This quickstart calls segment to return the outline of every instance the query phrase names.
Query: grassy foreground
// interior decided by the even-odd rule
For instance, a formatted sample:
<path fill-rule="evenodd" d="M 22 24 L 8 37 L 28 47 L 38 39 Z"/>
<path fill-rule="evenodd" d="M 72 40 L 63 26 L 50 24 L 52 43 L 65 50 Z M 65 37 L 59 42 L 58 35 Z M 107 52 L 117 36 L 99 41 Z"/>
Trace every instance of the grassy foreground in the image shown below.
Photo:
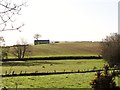
<path fill-rule="evenodd" d="M 65 74 L 53 75 L 35 76 L 27 76 L 9 77 L 3 77 L 2 80 L 3 86 L 10 88 L 15 88 L 17 84 L 18 89 L 19 88 L 90 88 L 90 86 L 89 84 L 92 78 L 93 80 L 95 73 L 81 73 L 79 74 Z M 78 70 L 82 70 L 93 69 L 95 67 L 99 68 L 103 67 L 104 63 L 106 63 L 105 61 L 101 60 L 42 60 L 34 61 L 30 60 L 32 61 L 20 62 L 14 62 L 3 64 L 2 70 L 3 74 L 7 71 L 9 72 L 11 68 L 11 72 L 14 71 L 16 72 L 14 73 L 20 73 L 20 71 L 26 72 L 25 71 L 29 72 L 33 72 L 37 70 L 40 72 L 48 72 L 46 71 L 53 72 L 54 70 L 59 71 L 64 71 L 64 70 L 68 71 L 75 70 L 73 71 L 80 69 Z M 44 65 L 44 69 L 43 67 Z"/>
<path fill-rule="evenodd" d="M 93 80 L 94 76 L 95 73 L 83 73 L 81 74 L 70 74 L 56 75 L 40 76 L 34 76 L 18 77 L 10 77 L 6 78 L 8 77 L 2 79 L 3 84 L 3 88 L 5 85 L 5 87 L 12 88 L 16 88 L 16 84 L 18 88 L 90 88 L 90 85 L 89 84 L 92 78 Z"/>
<path fill-rule="evenodd" d="M 69 74 L 55 75 L 39 76 L 30 76 L 10 77 L 2 78 L 2 85 L 3 83 L 2 87 L 12 88 L 16 88 L 17 85 L 17 88 L 83 88 L 83 89 L 84 90 L 84 88 L 90 88 L 91 88 L 90 84 L 91 83 L 89 82 L 95 78 L 95 73 L 82 73 L 78 74 Z M 120 86 L 120 78 L 117 77 L 115 81 L 116 81 L 117 86 Z"/>
<path fill-rule="evenodd" d="M 10 77 L 2 78 L 3 81 L 2 82 L 3 86 L 2 84 L 2 87 L 12 88 L 16 88 L 17 85 L 17 88 L 91 88 L 90 83 L 90 81 L 94 79 L 95 77 L 95 73 L 82 73 L 80 74 L 68 74 L 56 75 L 40 76 L 27 76 L 23 77 L 25 76 L 21 77 L 22 76 L 18 77 Z M 120 78 L 116 78 L 116 82 L 117 86 L 120 86 Z"/>

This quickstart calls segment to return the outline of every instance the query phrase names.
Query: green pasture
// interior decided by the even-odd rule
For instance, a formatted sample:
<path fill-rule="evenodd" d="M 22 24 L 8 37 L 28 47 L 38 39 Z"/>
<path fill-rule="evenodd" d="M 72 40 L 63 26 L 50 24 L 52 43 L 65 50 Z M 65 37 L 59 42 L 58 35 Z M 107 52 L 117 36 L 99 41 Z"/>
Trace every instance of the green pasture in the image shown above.
<path fill-rule="evenodd" d="M 2 87 L 4 87 L 4 86 L 10 88 L 16 88 L 16 84 L 17 86 L 17 88 L 90 88 L 90 84 L 89 86 L 90 81 L 94 78 L 94 74 L 96 73 L 83 73 L 79 74 L 69 74 L 55 75 L 39 76 L 30 76 L 14 77 L 7 77 L 2 79 L 3 86 Z"/>
<path fill-rule="evenodd" d="M 95 73 L 81 73 L 79 74 L 66 74 L 52 75 L 34 76 L 28 76 L 10 77 L 3 77 L 2 80 L 2 87 L 15 88 L 17 84 L 17 88 L 90 88 L 90 86 L 89 84 L 92 78 L 93 80 Z M 63 72 L 65 69 L 65 71 L 69 71 L 74 70 L 72 71 L 81 70 L 85 70 L 94 69 L 92 68 L 97 67 L 97 69 L 102 68 L 105 62 L 105 61 L 101 59 L 99 60 L 91 59 L 93 60 L 41 60 L 19 61 L 7 62 L 3 63 L 2 70 L 2 74 L 5 74 L 5 72 L 9 73 L 13 71 L 15 71 L 15 73 L 20 73 L 21 70 L 24 74 L 25 71 L 30 72 L 36 72 L 34 71 L 43 72 L 54 72 L 54 70 Z"/>
<path fill-rule="evenodd" d="M 91 88 L 90 85 L 90 81 L 94 79 L 95 77 L 95 73 L 81 73 L 79 74 L 68 74 L 54 75 L 38 76 L 26 76 L 12 77 L 8 77 L 2 78 L 2 85 L 3 83 L 2 87 L 12 88 L 16 88 L 17 85 L 17 88 Z M 117 86 L 120 85 L 120 80 L 119 82 L 117 77 L 116 80 Z"/>
<path fill-rule="evenodd" d="M 94 59 L 90 60 L 85 60 L 82 59 L 78 60 L 37 60 L 21 61 L 12 61 L 4 62 L 2 65 L 2 72 L 3 74 L 7 73 L 5 72 L 10 73 L 14 71 L 16 73 L 20 73 L 22 71 L 23 73 L 28 72 L 26 73 L 31 72 L 36 72 L 34 71 L 43 72 L 52 72 L 57 71 L 55 72 L 71 71 L 85 70 L 89 70 L 95 68 L 95 69 L 99 69 L 103 67 L 103 66 L 106 62 L 103 60 L 102 59 L 98 60 Z"/>
<path fill-rule="evenodd" d="M 22 72 L 23 73 L 40 72 L 68 72 L 72 71 L 72 72 L 80 70 L 86 70 L 101 69 L 106 62 L 102 59 L 79 59 L 75 60 L 37 60 L 19 61 L 10 61 L 2 62 L 2 75 L 9 74 L 13 72 L 18 74 Z M 2 86 L 0 87 L 15 88 L 57 88 L 90 88 L 90 81 L 95 78 L 95 72 L 90 72 L 92 73 L 82 73 L 66 74 L 48 75 L 30 76 L 25 76 L 7 77 L 3 77 L 2 80 Z M 100 50 L 101 52 L 100 46 L 100 42 L 66 42 L 62 43 L 55 43 L 47 44 L 35 45 L 31 45 L 31 54 L 25 57 L 35 57 L 54 56 L 87 56 L 100 55 Z M 119 85 L 120 84 L 120 80 L 117 76 L 116 81 L 117 85 Z M 14 56 L 13 55 L 9 53 L 9 58 L 14 58 Z M 12 50 L 12 48 L 9 49 Z"/>
<path fill-rule="evenodd" d="M 15 72 L 16 73 L 20 73 L 20 72 L 24 73 L 38 72 L 61 72 L 65 71 L 66 72 L 71 71 L 86 70 L 97 69 L 101 69 L 106 62 L 102 59 L 97 60 L 95 59 L 81 59 L 77 60 L 37 60 L 19 61 L 11 61 L 3 62 L 2 65 L 2 74 Z M 78 74 L 66 74 L 52 75 L 34 76 L 28 76 L 10 77 L 3 77 L 2 80 L 3 86 L 1 87 L 16 88 L 17 85 L 17 88 L 90 88 L 90 84 L 89 86 L 90 81 L 94 78 L 95 73 L 82 73 Z M 99 55 L 100 53 L 100 43 L 98 42 L 65 42 L 63 43 L 57 43 L 47 44 L 35 45 L 31 45 L 31 54 L 25 57 L 32 57 L 51 56 L 82 56 Z M 12 58 L 15 57 L 11 54 L 9 54 L 9 58 L 12 57 Z M 12 49 L 13 48 L 9 49 L 12 50 Z"/>

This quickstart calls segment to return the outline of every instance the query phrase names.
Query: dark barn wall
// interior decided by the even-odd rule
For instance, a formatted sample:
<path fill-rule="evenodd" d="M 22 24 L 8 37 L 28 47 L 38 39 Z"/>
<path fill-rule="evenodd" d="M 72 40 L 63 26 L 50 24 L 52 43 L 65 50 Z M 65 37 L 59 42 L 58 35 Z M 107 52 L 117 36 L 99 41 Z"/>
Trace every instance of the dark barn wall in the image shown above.
<path fill-rule="evenodd" d="M 49 44 L 50 42 L 50 40 L 34 40 L 34 45 L 41 44 Z"/>

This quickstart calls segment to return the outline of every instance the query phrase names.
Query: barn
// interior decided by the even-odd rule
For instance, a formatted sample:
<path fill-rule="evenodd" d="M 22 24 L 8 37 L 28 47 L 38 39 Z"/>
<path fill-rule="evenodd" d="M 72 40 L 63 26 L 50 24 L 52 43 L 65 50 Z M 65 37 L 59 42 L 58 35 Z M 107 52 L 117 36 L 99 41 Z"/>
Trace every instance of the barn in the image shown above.
<path fill-rule="evenodd" d="M 50 40 L 34 40 L 34 45 L 43 44 L 49 44 L 50 42 Z"/>

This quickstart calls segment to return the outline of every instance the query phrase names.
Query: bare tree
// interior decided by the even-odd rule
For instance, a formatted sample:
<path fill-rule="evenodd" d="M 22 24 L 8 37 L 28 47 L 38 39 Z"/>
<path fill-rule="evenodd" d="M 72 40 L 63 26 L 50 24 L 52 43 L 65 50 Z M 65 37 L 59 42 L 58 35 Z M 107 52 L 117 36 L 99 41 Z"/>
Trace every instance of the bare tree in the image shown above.
<path fill-rule="evenodd" d="M 34 39 L 38 40 L 41 36 L 40 34 L 35 34 L 34 37 Z"/>
<path fill-rule="evenodd" d="M 12 54 L 19 59 L 23 59 L 23 58 L 31 53 L 31 48 L 29 44 L 27 44 L 27 42 L 23 40 L 21 40 L 21 43 L 17 42 L 17 44 L 13 46 L 13 49 Z"/>
<path fill-rule="evenodd" d="M 110 65 L 111 66 L 118 65 L 119 67 L 120 63 L 120 35 L 116 33 L 115 33 L 111 34 L 111 35 L 106 37 L 103 41 L 101 45 L 102 47 L 102 53 L 101 51 L 102 56 Z"/>
<path fill-rule="evenodd" d="M 23 6 L 26 6 L 26 2 L 23 2 L 20 4 L 19 5 L 17 1 L 19 0 L 0 0 L 0 33 L 1 31 L 16 30 L 20 30 L 21 27 L 25 25 L 24 24 L 17 26 L 14 25 L 14 24 L 16 20 L 14 20 L 16 15 L 20 15 L 20 12 Z"/>

